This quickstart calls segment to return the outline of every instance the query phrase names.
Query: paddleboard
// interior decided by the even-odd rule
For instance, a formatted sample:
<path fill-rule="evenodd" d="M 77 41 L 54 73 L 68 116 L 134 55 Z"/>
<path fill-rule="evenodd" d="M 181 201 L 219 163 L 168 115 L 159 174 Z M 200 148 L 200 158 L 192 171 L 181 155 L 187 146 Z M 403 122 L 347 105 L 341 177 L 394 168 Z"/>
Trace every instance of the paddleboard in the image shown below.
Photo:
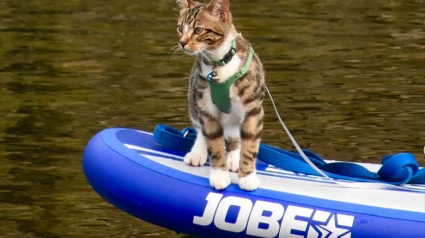
<path fill-rule="evenodd" d="M 425 238 L 425 186 L 416 184 L 397 186 L 392 185 L 370 188 L 360 188 L 350 181 L 325 179 L 319 176 L 314 176 L 286 171 L 260 161 L 257 162 L 257 173 L 261 181 L 260 188 L 251 192 L 241 190 L 237 183 L 237 173 L 232 173 L 232 184 L 224 190 L 218 191 L 212 188 L 209 183 L 209 165 L 198 167 L 190 167 L 183 162 L 184 152 L 159 145 L 153 139 L 153 133 L 140 130 L 124 128 L 109 128 L 98 133 L 88 142 L 83 155 L 83 171 L 89 183 L 100 196 L 118 208 L 140 219 L 179 232 L 204 237 L 270 237 L 347 238 L 381 237 L 386 238 Z M 378 164 L 361 164 L 371 170 L 380 169 Z"/>

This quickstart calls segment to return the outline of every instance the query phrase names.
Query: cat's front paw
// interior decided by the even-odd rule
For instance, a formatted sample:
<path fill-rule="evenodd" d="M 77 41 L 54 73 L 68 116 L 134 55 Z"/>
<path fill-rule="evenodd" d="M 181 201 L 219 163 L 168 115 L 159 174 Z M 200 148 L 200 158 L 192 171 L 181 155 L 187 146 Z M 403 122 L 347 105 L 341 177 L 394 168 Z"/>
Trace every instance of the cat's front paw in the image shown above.
<path fill-rule="evenodd" d="M 198 153 L 192 152 L 190 152 L 186 154 L 184 158 L 184 162 L 189 165 L 196 166 L 203 166 L 206 162 L 207 158 L 207 155 L 202 155 Z"/>
<path fill-rule="evenodd" d="M 224 189 L 228 186 L 229 186 L 231 182 L 231 178 L 229 173 L 226 169 L 226 171 L 224 171 L 220 169 L 213 169 L 212 167 L 210 177 L 210 185 L 216 189 L 216 190 L 220 190 Z"/>
<path fill-rule="evenodd" d="M 254 171 L 253 173 L 241 178 L 239 178 L 239 187 L 244 190 L 251 191 L 255 190 L 256 189 L 260 186 L 260 180 Z"/>
<path fill-rule="evenodd" d="M 233 150 L 235 151 L 228 152 L 226 156 L 227 160 L 227 166 L 231 172 L 237 172 L 239 167 L 240 153 L 240 151 L 238 150 Z"/>

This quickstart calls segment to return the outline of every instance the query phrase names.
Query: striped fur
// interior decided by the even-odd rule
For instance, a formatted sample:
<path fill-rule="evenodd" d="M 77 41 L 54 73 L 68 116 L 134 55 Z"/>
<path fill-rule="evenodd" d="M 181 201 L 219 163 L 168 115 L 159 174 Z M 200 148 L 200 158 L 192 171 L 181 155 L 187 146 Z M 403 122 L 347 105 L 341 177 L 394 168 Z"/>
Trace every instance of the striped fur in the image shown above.
<path fill-rule="evenodd" d="M 256 175 L 255 166 L 260 144 L 264 113 L 262 103 L 265 92 L 265 77 L 263 67 L 258 56 L 254 54 L 253 60 L 246 74 L 232 85 L 230 89 L 231 110 L 229 114 L 223 113 L 212 103 L 209 84 L 204 78 L 212 69 L 212 66 L 206 65 L 201 58 L 206 58 L 212 61 L 220 60 L 230 49 L 232 40 L 236 41 L 236 53 L 226 65 L 217 67 L 216 71 L 219 77 L 218 83 L 222 83 L 241 69 L 247 60 L 251 47 L 250 43 L 237 32 L 233 24 L 228 0 L 213 0 L 207 4 L 186 0 L 177 0 L 180 12 L 177 28 L 180 48 L 188 55 L 193 55 L 197 57 L 189 76 L 189 91 L 188 95 L 190 116 L 194 126 L 199 133 L 192 151 L 185 156 L 185 163 L 199 167 L 204 164 L 208 156 L 211 162 L 212 169 L 210 179 L 211 185 L 217 189 L 223 189 L 230 184 L 230 176 L 228 170 L 238 171 L 240 188 L 247 190 L 255 190 L 261 183 Z"/>

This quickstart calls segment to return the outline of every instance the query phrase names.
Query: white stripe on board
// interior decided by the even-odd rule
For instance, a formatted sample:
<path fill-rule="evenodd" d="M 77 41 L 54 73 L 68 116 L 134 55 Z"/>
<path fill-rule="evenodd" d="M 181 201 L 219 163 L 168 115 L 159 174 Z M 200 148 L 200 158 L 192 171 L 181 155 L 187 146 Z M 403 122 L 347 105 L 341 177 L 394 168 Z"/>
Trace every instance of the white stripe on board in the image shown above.
<path fill-rule="evenodd" d="M 154 150 L 146 148 L 133 145 L 127 144 L 124 143 L 125 146 L 130 149 L 136 150 L 143 151 L 159 155 L 161 155 L 176 158 L 183 160 L 183 158 L 182 156 L 178 156 L 174 154 L 167 153 Z"/>

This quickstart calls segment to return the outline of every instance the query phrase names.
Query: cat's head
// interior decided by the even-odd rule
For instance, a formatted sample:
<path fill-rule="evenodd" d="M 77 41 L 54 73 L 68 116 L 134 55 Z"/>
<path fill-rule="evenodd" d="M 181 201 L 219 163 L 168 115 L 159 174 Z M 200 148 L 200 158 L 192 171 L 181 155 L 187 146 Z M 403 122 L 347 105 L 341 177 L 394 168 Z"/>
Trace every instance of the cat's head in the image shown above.
<path fill-rule="evenodd" d="M 205 50 L 209 50 L 211 51 L 219 47 L 227 37 L 232 26 L 232 17 L 229 8 L 229 0 L 211 0 L 211 2 L 207 4 L 191 1 L 193 0 L 176 0 L 180 11 L 180 16 L 178 20 L 177 29 L 179 40 L 179 46 L 187 55 L 194 55 Z"/>

